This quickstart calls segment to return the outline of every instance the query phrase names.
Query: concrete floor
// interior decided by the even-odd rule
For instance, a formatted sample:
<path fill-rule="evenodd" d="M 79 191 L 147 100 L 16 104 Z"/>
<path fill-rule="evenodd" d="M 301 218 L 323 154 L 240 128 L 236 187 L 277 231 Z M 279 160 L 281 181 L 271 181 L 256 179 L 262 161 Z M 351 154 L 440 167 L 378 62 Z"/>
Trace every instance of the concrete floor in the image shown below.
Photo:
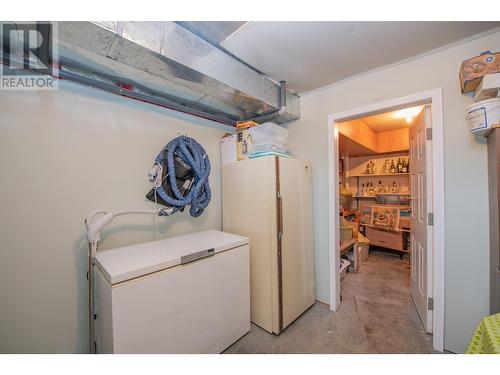
<path fill-rule="evenodd" d="M 367 262 L 362 264 L 359 274 L 348 273 L 342 284 L 342 304 L 336 313 L 331 312 L 327 305 L 318 302 L 307 311 L 278 336 L 270 334 L 252 323 L 251 331 L 226 350 L 225 353 L 433 353 L 432 337 L 424 332 L 422 324 L 409 294 L 409 263 L 407 259 L 401 260 L 398 255 L 377 251 L 372 251 Z"/>

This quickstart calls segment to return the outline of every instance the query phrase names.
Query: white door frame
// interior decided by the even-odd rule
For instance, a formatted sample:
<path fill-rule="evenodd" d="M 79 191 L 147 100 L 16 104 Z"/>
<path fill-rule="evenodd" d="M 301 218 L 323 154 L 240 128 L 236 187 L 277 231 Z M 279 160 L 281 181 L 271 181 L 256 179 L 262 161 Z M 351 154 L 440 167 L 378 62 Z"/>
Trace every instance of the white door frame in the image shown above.
<path fill-rule="evenodd" d="M 433 248 L 429 250 L 428 259 L 432 262 L 433 272 L 428 277 L 428 285 L 432 285 L 433 292 L 429 297 L 434 297 L 433 322 L 433 346 L 435 350 L 443 351 L 444 339 L 444 291 L 445 269 L 445 216 L 444 193 L 444 157 L 442 101 L 442 89 L 439 88 L 395 99 L 375 103 L 338 113 L 330 114 L 328 118 L 329 184 L 329 218 L 330 298 L 330 309 L 335 312 L 340 304 L 340 278 L 339 271 L 340 267 L 339 242 L 339 183 L 339 144 L 337 123 L 384 112 L 391 111 L 414 105 L 432 104 L 432 171 L 428 171 L 428 175 L 432 176 L 434 224 L 433 229 Z M 338 270 L 336 273 L 331 270 Z"/>

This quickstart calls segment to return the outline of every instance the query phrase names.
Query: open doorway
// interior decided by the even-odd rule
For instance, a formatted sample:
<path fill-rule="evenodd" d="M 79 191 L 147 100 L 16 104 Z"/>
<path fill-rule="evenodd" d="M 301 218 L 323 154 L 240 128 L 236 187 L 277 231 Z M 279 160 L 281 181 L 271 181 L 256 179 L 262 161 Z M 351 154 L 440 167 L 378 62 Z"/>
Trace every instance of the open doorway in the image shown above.
<path fill-rule="evenodd" d="M 335 312 L 340 305 L 342 296 L 342 284 L 376 283 L 390 274 L 382 272 L 384 268 L 395 271 L 396 279 L 387 282 L 403 285 L 408 303 L 421 321 L 423 330 L 432 335 L 433 348 L 442 351 L 444 318 L 443 300 L 444 288 L 444 193 L 441 104 L 441 90 L 433 91 L 369 106 L 329 117 L 330 151 L 330 218 L 333 225 L 330 230 L 331 299 L 330 308 Z M 345 276 L 346 268 L 354 272 Z M 376 292 L 368 298 L 377 299 Z"/>

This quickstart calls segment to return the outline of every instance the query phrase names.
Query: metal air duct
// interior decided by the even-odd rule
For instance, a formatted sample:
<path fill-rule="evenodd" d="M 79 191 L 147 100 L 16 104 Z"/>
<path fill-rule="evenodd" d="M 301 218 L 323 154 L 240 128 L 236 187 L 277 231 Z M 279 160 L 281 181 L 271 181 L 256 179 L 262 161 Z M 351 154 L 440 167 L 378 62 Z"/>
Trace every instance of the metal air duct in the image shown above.
<path fill-rule="evenodd" d="M 300 100 L 298 96 L 279 83 L 249 67 L 174 22 L 58 22 L 58 28 L 60 73 L 61 77 L 148 102 L 160 105 L 223 123 L 234 125 L 236 121 L 254 119 L 260 122 L 271 120 L 278 123 L 284 123 L 300 118 Z"/>

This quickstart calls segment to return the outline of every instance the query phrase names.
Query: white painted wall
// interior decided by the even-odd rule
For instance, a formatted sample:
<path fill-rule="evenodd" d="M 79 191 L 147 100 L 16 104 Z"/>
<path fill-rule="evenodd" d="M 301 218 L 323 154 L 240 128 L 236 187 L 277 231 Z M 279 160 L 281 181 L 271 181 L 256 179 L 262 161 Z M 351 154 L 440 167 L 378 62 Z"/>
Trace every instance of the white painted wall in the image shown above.
<path fill-rule="evenodd" d="M 210 182 L 214 197 L 202 217 L 192 219 L 187 211 L 168 218 L 156 218 L 159 238 L 209 229 L 221 229 L 220 139 L 227 128 L 214 123 L 62 81 L 56 92 L 0 92 L 0 239 L 0 302 L 0 353 L 81 353 L 87 351 L 87 283 L 85 278 L 87 257 L 83 220 L 89 212 L 96 209 L 117 210 L 129 208 L 152 208 L 152 203 L 143 198 L 150 187 L 147 174 L 157 154 L 168 141 L 182 132 L 198 140 L 208 152 L 212 165 Z M 155 240 L 152 216 L 119 217 L 103 234 L 101 249 Z"/>
<path fill-rule="evenodd" d="M 318 299 L 329 302 L 328 206 L 328 151 L 327 116 L 374 102 L 400 97 L 436 88 L 443 88 L 444 121 L 446 238 L 445 312 L 445 349 L 455 352 L 463 352 L 478 322 L 489 310 L 489 266 L 487 158 L 485 140 L 476 140 L 469 133 L 464 117 L 465 107 L 472 103 L 472 99 L 461 94 L 458 75 L 461 62 L 486 50 L 498 51 L 500 44 L 500 31 L 401 64 L 351 78 L 320 90 L 301 96 L 301 119 L 289 125 L 289 148 L 297 158 L 311 159 L 313 167 L 313 184 L 315 243 L 316 291 Z M 362 55 L 360 50 L 360 58 L 370 58 Z"/>

